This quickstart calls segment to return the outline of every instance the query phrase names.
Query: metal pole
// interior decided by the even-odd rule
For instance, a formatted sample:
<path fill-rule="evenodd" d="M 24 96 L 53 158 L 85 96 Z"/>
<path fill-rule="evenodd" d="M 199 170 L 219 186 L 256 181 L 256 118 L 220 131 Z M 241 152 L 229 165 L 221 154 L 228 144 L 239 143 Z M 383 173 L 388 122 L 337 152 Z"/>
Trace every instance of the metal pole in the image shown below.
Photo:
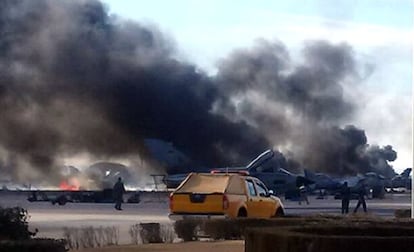
<path fill-rule="evenodd" d="M 411 140 L 411 148 L 412 168 L 413 168 L 411 172 L 412 173 L 411 178 L 412 182 L 411 189 L 411 219 L 414 219 L 414 192 L 413 194 L 414 186 L 414 140 L 414 114 L 413 116 L 414 110 L 414 71 L 412 71 L 412 84 L 411 82 L 412 90 L 412 109 L 411 114 L 412 112 L 411 123 L 412 128 L 411 135 L 412 133 Z M 414 50 L 412 50 L 412 62 L 414 62 Z M 414 45 L 414 42 L 412 42 L 412 45 Z M 414 18 L 413 16 L 413 20 L 414 22 Z"/>

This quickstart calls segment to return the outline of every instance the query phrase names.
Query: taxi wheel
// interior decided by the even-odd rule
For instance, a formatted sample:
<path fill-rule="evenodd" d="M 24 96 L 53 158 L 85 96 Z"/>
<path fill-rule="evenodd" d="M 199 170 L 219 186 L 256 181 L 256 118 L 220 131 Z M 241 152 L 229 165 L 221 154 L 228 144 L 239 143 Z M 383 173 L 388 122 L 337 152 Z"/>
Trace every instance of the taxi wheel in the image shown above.
<path fill-rule="evenodd" d="M 245 208 L 240 208 L 242 209 L 239 209 L 237 217 L 242 218 L 248 217 L 247 216 L 247 212 Z"/>
<path fill-rule="evenodd" d="M 284 216 L 284 212 L 283 209 L 279 207 L 276 211 L 276 212 L 273 217 L 283 217 Z"/>

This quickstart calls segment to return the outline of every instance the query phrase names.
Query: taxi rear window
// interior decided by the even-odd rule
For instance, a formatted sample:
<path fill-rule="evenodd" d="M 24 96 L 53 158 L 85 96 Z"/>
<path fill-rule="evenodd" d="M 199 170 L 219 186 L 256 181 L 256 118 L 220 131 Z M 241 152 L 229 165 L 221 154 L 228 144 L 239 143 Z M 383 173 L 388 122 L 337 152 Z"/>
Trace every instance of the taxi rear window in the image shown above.
<path fill-rule="evenodd" d="M 200 174 L 192 174 L 189 178 L 181 187 L 176 190 L 177 193 L 224 193 L 228 184 L 229 176 L 223 175 Z"/>

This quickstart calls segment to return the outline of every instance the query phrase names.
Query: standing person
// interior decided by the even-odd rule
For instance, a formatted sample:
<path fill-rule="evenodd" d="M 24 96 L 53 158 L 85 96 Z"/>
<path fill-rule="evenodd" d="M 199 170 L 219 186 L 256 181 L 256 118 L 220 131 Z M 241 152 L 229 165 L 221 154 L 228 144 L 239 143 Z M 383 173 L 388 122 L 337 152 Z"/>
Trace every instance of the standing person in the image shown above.
<path fill-rule="evenodd" d="M 300 198 L 299 201 L 300 199 L 299 203 L 300 201 L 299 205 L 303 199 L 305 201 L 307 205 L 309 205 L 309 201 L 307 195 L 306 187 L 302 185 L 303 186 L 299 187 L 299 195 Z"/>
<path fill-rule="evenodd" d="M 364 213 L 367 213 L 367 208 L 365 199 L 366 191 L 365 186 L 363 185 L 361 185 L 358 191 L 358 202 L 353 212 L 356 213 L 361 204 L 362 204 Z"/>
<path fill-rule="evenodd" d="M 113 188 L 113 195 L 115 203 L 115 209 L 120 210 L 122 210 L 121 205 L 123 201 L 123 195 L 125 192 L 124 183 L 123 185 L 122 179 L 123 178 L 119 177 L 117 182 L 115 184 Z"/>
<path fill-rule="evenodd" d="M 349 204 L 350 200 L 351 192 L 350 188 L 348 187 L 348 183 L 346 182 L 344 182 L 341 190 L 342 206 L 342 214 L 347 214 L 349 211 Z"/>

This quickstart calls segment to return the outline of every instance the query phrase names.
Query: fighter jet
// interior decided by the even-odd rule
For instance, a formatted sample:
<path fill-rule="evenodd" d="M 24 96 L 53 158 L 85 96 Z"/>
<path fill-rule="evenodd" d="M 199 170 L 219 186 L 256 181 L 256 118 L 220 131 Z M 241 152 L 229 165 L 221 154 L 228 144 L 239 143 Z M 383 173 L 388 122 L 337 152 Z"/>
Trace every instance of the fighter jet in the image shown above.
<path fill-rule="evenodd" d="M 246 168 L 250 176 L 253 176 L 258 178 L 264 182 L 266 186 L 276 194 L 280 195 L 284 194 L 286 198 L 289 195 L 297 193 L 298 189 L 303 186 L 308 186 L 314 183 L 314 181 L 305 177 L 304 176 L 292 173 L 281 167 L 281 165 L 278 160 L 277 155 L 273 150 L 269 149 L 261 154 L 249 164 Z"/>
<path fill-rule="evenodd" d="M 373 172 L 369 172 L 364 174 L 364 178 L 363 183 L 367 189 L 371 192 L 371 197 L 374 198 L 384 198 L 385 196 L 385 190 L 386 178 L 383 176 L 377 173 Z"/>
<path fill-rule="evenodd" d="M 412 168 L 407 168 L 400 174 L 391 179 L 390 187 L 394 189 L 395 188 L 400 188 L 411 189 L 411 185 L 412 183 L 411 181 L 410 174 L 412 170 Z"/>
<path fill-rule="evenodd" d="M 132 173 L 130 168 L 124 165 L 119 163 L 105 162 L 99 162 L 90 166 L 86 169 L 86 173 L 98 189 L 103 189 L 112 188 L 114 184 L 120 176 L 123 179 L 125 186 L 133 186 L 136 179 L 135 175 Z"/>
<path fill-rule="evenodd" d="M 359 174 L 355 176 L 352 176 L 336 178 L 330 177 L 329 175 L 322 173 L 314 173 L 306 169 L 304 170 L 305 177 L 311 180 L 315 181 L 315 183 L 309 187 L 313 191 L 317 190 L 322 191 L 322 190 L 330 194 L 334 194 L 338 192 L 341 188 L 341 187 L 345 181 L 351 189 L 351 191 L 355 191 L 361 186 L 365 186 L 366 189 L 371 192 L 371 197 L 376 198 L 384 198 L 386 178 L 385 177 L 374 172 L 370 172 L 363 174 Z"/>
<path fill-rule="evenodd" d="M 290 194 L 297 191 L 299 187 L 309 185 L 314 182 L 300 175 L 294 174 L 282 168 L 277 159 L 275 152 L 269 149 L 262 153 L 246 166 L 238 167 L 229 167 L 209 169 L 206 172 L 245 172 L 245 173 L 258 178 L 263 181 L 268 188 L 278 195 L 286 194 Z M 188 173 L 181 174 L 167 175 L 164 181 L 168 189 L 176 187 L 184 180 Z"/>
<path fill-rule="evenodd" d="M 338 190 L 342 187 L 343 181 L 338 180 L 331 177 L 326 174 L 322 173 L 315 173 L 307 169 L 304 170 L 305 178 L 312 180 L 315 183 L 311 185 L 310 188 L 313 191 L 317 190 L 321 191 L 334 192 Z"/>

